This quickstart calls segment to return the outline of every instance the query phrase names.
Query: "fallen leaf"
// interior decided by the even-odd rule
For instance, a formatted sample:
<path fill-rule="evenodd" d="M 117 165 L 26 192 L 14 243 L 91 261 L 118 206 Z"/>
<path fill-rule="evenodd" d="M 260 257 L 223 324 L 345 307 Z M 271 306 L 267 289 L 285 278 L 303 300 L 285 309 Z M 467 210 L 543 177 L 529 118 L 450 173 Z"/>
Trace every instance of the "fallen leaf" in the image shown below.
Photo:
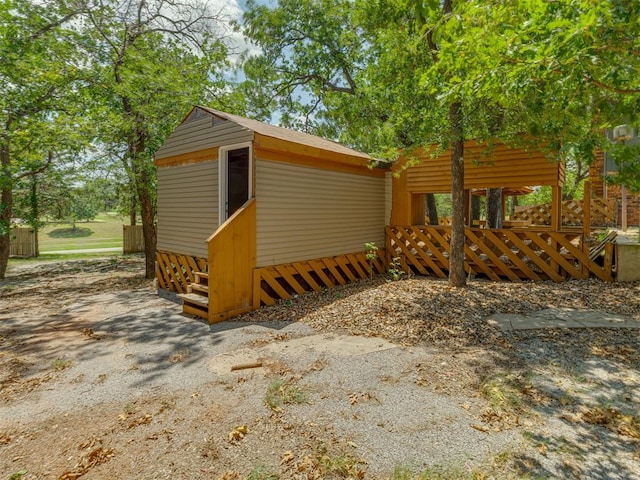
<path fill-rule="evenodd" d="M 248 429 L 247 425 L 240 425 L 242 426 L 235 427 L 232 431 L 228 433 L 228 441 L 231 443 L 235 443 L 243 439 L 246 434 L 248 433 Z"/>
<path fill-rule="evenodd" d="M 294 455 L 292 451 L 286 451 L 283 457 L 280 462 L 281 465 L 288 463 L 292 461 L 294 457 Z"/>
<path fill-rule="evenodd" d="M 471 424 L 471 427 L 479 431 L 484 433 L 488 433 L 489 432 L 489 428 L 488 427 L 476 424 Z"/>

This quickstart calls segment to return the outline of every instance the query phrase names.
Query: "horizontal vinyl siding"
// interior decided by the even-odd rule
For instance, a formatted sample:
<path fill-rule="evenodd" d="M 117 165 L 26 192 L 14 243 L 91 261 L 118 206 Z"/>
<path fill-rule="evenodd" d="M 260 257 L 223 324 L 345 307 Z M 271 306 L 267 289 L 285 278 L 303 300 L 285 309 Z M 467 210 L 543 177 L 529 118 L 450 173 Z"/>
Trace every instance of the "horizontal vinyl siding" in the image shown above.
<path fill-rule="evenodd" d="M 158 211 L 157 250 L 191 255 L 207 258 L 207 249 L 206 240 L 216 229 L 218 225 L 218 160 L 201 163 L 158 169 L 158 188 L 157 193 Z"/>
<path fill-rule="evenodd" d="M 381 248 L 384 242 L 385 208 L 385 178 L 343 173 L 257 159 L 256 166 L 257 248 L 257 266 L 265 266 L 363 251 L 367 242 L 376 242 Z"/>
<path fill-rule="evenodd" d="M 179 155 L 209 148 L 240 143 L 249 142 L 253 140 L 253 131 L 247 129 L 231 121 L 225 121 L 214 126 L 213 121 L 213 116 L 181 124 L 174 131 L 167 139 L 163 145 L 156 153 L 155 158 L 158 160 Z"/>

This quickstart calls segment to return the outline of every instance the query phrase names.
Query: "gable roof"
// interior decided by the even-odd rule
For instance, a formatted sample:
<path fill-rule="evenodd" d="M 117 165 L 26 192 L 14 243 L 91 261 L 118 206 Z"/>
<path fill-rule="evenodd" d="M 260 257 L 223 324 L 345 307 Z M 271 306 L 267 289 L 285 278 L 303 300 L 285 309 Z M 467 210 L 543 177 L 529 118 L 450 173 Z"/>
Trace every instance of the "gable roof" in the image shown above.
<path fill-rule="evenodd" d="M 240 116 L 231 114 L 203 106 L 197 106 L 195 107 L 221 118 L 235 123 L 254 132 L 264 136 L 332 152 L 361 158 L 365 160 L 371 160 L 370 156 L 362 152 L 350 148 L 333 141 L 309 134 L 286 128 L 272 125 Z"/>

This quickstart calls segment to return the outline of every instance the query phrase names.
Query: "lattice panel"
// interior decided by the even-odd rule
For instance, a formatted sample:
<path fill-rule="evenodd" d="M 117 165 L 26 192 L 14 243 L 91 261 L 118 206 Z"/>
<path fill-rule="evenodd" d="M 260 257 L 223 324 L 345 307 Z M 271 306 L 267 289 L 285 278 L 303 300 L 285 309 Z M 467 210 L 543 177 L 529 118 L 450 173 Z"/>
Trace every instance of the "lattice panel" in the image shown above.
<path fill-rule="evenodd" d="M 510 216 L 511 220 L 517 220 L 530 221 L 532 225 L 551 225 L 552 208 L 550 203 L 529 207 Z M 598 225 L 610 224 L 615 222 L 615 199 L 593 198 L 591 201 L 591 215 L 592 223 Z M 583 221 L 584 207 L 584 202 L 581 200 L 570 200 L 562 202 L 562 223 L 565 225 L 582 225 Z"/>
<path fill-rule="evenodd" d="M 377 258 L 370 263 L 365 252 L 298 262 L 254 269 L 254 284 L 253 307 L 258 308 L 263 305 L 273 305 L 279 300 L 286 300 L 297 294 L 302 294 L 308 291 L 318 291 L 324 288 L 329 288 L 366 278 L 372 275 L 384 273 L 386 269 L 384 260 L 385 254 L 384 249 L 379 249 Z"/>
<path fill-rule="evenodd" d="M 528 280 L 551 280 L 559 282 L 567 278 L 584 279 L 594 276 L 604 281 L 613 281 L 611 249 L 602 267 L 589 257 L 589 250 L 585 250 L 582 233 L 575 233 L 523 230 L 466 229 L 465 258 L 465 270 L 476 275 L 481 275 L 495 281 L 506 279 L 513 281 Z M 447 276 L 449 265 L 450 239 L 450 229 L 445 227 L 386 227 L 386 248 L 389 255 L 397 257 L 402 267 L 426 275 L 432 275 L 442 278 Z"/>
<path fill-rule="evenodd" d="M 598 197 L 592 199 L 591 206 L 591 212 L 592 224 L 597 225 L 611 225 L 616 223 L 616 201 L 614 198 L 608 199 Z"/>
<path fill-rule="evenodd" d="M 187 293 L 187 287 L 189 283 L 194 283 L 195 279 L 194 272 L 207 272 L 207 260 L 203 258 L 172 253 L 170 252 L 156 252 L 156 276 L 159 288 L 179 293 Z"/>

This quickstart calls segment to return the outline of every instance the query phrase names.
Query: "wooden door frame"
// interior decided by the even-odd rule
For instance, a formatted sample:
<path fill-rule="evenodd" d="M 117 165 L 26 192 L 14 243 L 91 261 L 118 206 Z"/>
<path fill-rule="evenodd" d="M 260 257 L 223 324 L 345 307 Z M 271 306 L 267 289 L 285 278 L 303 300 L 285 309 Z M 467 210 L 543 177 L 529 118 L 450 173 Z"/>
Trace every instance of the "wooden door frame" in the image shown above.
<path fill-rule="evenodd" d="M 253 197 L 253 171 L 254 167 L 253 150 L 253 146 L 252 142 L 245 142 L 236 144 L 221 146 L 219 147 L 218 170 L 218 224 L 221 225 L 228 219 L 227 213 L 228 191 L 227 187 L 228 181 L 228 153 L 232 151 L 247 148 L 249 149 L 248 182 L 248 196 L 247 200 Z"/>

